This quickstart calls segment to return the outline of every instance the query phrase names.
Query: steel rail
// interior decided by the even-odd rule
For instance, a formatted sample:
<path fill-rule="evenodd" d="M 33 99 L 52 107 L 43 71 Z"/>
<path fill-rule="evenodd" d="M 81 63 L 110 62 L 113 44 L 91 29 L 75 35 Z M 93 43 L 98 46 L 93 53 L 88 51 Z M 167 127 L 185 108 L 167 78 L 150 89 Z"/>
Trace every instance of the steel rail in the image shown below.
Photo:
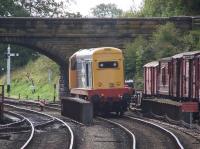
<path fill-rule="evenodd" d="M 70 142 L 69 149 L 73 149 L 74 141 L 74 136 L 73 132 L 71 128 L 67 123 L 60 119 L 53 116 L 49 115 L 45 113 L 39 112 L 34 110 L 28 109 L 23 108 L 8 104 L 4 104 L 7 106 L 8 106 L 18 109 L 31 112 L 36 113 L 42 115 L 44 115 L 53 119 L 55 119 L 60 122 L 64 124 L 66 126 L 70 133 Z"/>
<path fill-rule="evenodd" d="M 152 125 L 166 132 L 172 136 L 175 140 L 175 141 L 180 149 L 184 149 L 183 145 L 181 144 L 179 140 L 176 136 L 175 134 L 168 130 L 159 125 L 156 124 L 152 122 L 149 122 L 145 120 L 138 118 L 137 118 L 130 116 L 123 116 L 128 118 L 131 119 L 136 120 L 141 122 L 146 123 L 150 125 Z"/>
<path fill-rule="evenodd" d="M 44 108 L 46 109 L 53 110 L 61 112 L 61 106 L 60 108 L 58 104 L 58 108 L 47 105 L 45 105 Z M 72 119 L 68 117 L 64 117 L 66 118 L 70 121 L 77 124 L 82 125 L 80 126 L 84 126 L 86 125 L 82 123 Z M 23 102 L 18 101 L 20 105 L 21 104 L 25 104 L 26 102 L 30 104 L 30 102 L 31 101 L 27 101 L 23 100 Z M 35 104 L 33 105 L 35 106 L 39 106 L 38 102 L 39 103 L 40 102 L 34 101 L 36 102 L 32 101 L 31 103 Z M 13 99 L 9 98 L 10 101 L 10 99 L 12 100 L 16 100 L 18 99 L 11 98 Z M 6 99 L 5 102 L 7 102 Z M 12 104 L 10 103 L 9 103 L 7 104 Z M 32 105 L 28 105 L 30 106 Z"/>
<path fill-rule="evenodd" d="M 116 125 L 121 128 L 129 134 L 131 135 L 133 141 L 132 146 L 133 149 L 136 149 L 136 138 L 134 134 L 132 132 L 122 125 L 118 123 L 111 120 L 106 119 L 101 117 L 97 117 L 100 119 L 108 122 L 112 124 Z"/>

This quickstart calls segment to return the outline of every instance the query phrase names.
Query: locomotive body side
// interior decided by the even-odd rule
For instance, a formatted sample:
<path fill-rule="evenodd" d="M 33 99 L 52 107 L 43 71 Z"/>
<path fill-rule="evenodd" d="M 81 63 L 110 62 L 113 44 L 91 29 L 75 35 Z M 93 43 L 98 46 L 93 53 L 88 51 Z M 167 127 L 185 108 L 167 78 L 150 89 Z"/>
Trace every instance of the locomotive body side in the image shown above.
<path fill-rule="evenodd" d="M 77 96 L 92 102 L 94 106 L 94 111 L 96 112 L 101 111 L 106 112 L 110 112 L 114 111 L 123 113 L 127 109 L 132 91 L 132 89 L 124 86 L 124 76 L 123 57 L 122 52 L 120 49 L 109 47 L 102 47 L 104 48 L 87 49 L 79 51 L 75 53 L 76 61 L 76 76 L 70 77 L 71 81 L 68 83 L 75 83 L 70 85 L 70 92 L 72 96 Z M 69 70 L 69 75 L 71 74 L 73 70 Z M 70 59 L 70 62 L 72 59 L 73 55 Z"/>

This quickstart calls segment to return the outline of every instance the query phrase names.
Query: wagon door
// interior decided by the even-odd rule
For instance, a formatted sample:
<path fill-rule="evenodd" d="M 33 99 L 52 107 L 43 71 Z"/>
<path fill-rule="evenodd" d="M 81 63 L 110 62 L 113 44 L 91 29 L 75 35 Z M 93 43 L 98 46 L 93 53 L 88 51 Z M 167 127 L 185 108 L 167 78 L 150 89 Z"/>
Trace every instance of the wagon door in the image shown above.
<path fill-rule="evenodd" d="M 190 74 L 189 71 L 190 73 L 189 69 L 190 63 L 189 65 L 189 60 L 187 59 L 185 59 L 184 66 L 184 72 L 183 79 L 184 77 L 183 82 L 183 93 L 185 94 L 183 94 L 185 98 L 188 98 L 189 96 L 189 76 Z"/>
<path fill-rule="evenodd" d="M 175 58 L 172 62 L 173 66 L 173 83 L 172 81 L 173 85 L 172 88 L 173 88 L 172 92 L 173 90 L 172 95 L 175 97 L 177 97 L 177 93 L 176 95 L 177 91 L 176 93 L 177 89 L 177 61 Z"/>
<path fill-rule="evenodd" d="M 197 81 L 196 74 L 196 68 L 195 70 L 196 63 L 194 59 L 192 59 L 192 68 L 191 72 L 192 80 L 192 93 L 191 98 L 194 99 L 195 99 L 196 95 L 196 83 L 195 82 Z"/>

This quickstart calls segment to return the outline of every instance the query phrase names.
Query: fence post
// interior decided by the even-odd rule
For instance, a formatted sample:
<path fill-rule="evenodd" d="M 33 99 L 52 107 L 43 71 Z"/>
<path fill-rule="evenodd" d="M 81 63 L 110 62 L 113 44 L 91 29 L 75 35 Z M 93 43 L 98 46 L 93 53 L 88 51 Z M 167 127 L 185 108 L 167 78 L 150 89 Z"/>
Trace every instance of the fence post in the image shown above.
<path fill-rule="evenodd" d="M 54 94 L 53 101 L 55 104 L 56 96 L 56 84 L 54 84 Z"/>
<path fill-rule="evenodd" d="M 4 85 L 0 85 L 1 90 L 0 93 L 1 91 L 0 96 L 0 100 L 1 98 L 0 105 L 0 122 L 3 122 L 3 118 L 4 104 Z"/>

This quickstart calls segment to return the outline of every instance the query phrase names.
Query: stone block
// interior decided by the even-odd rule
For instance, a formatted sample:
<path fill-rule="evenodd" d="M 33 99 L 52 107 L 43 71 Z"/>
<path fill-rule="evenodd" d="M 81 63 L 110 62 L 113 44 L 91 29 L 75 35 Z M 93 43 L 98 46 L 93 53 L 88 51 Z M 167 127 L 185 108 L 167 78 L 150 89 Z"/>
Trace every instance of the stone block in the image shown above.
<path fill-rule="evenodd" d="M 93 117 L 93 107 L 92 103 L 89 102 L 79 98 L 67 97 L 61 97 L 61 115 L 65 116 L 87 125 L 92 123 Z"/>

